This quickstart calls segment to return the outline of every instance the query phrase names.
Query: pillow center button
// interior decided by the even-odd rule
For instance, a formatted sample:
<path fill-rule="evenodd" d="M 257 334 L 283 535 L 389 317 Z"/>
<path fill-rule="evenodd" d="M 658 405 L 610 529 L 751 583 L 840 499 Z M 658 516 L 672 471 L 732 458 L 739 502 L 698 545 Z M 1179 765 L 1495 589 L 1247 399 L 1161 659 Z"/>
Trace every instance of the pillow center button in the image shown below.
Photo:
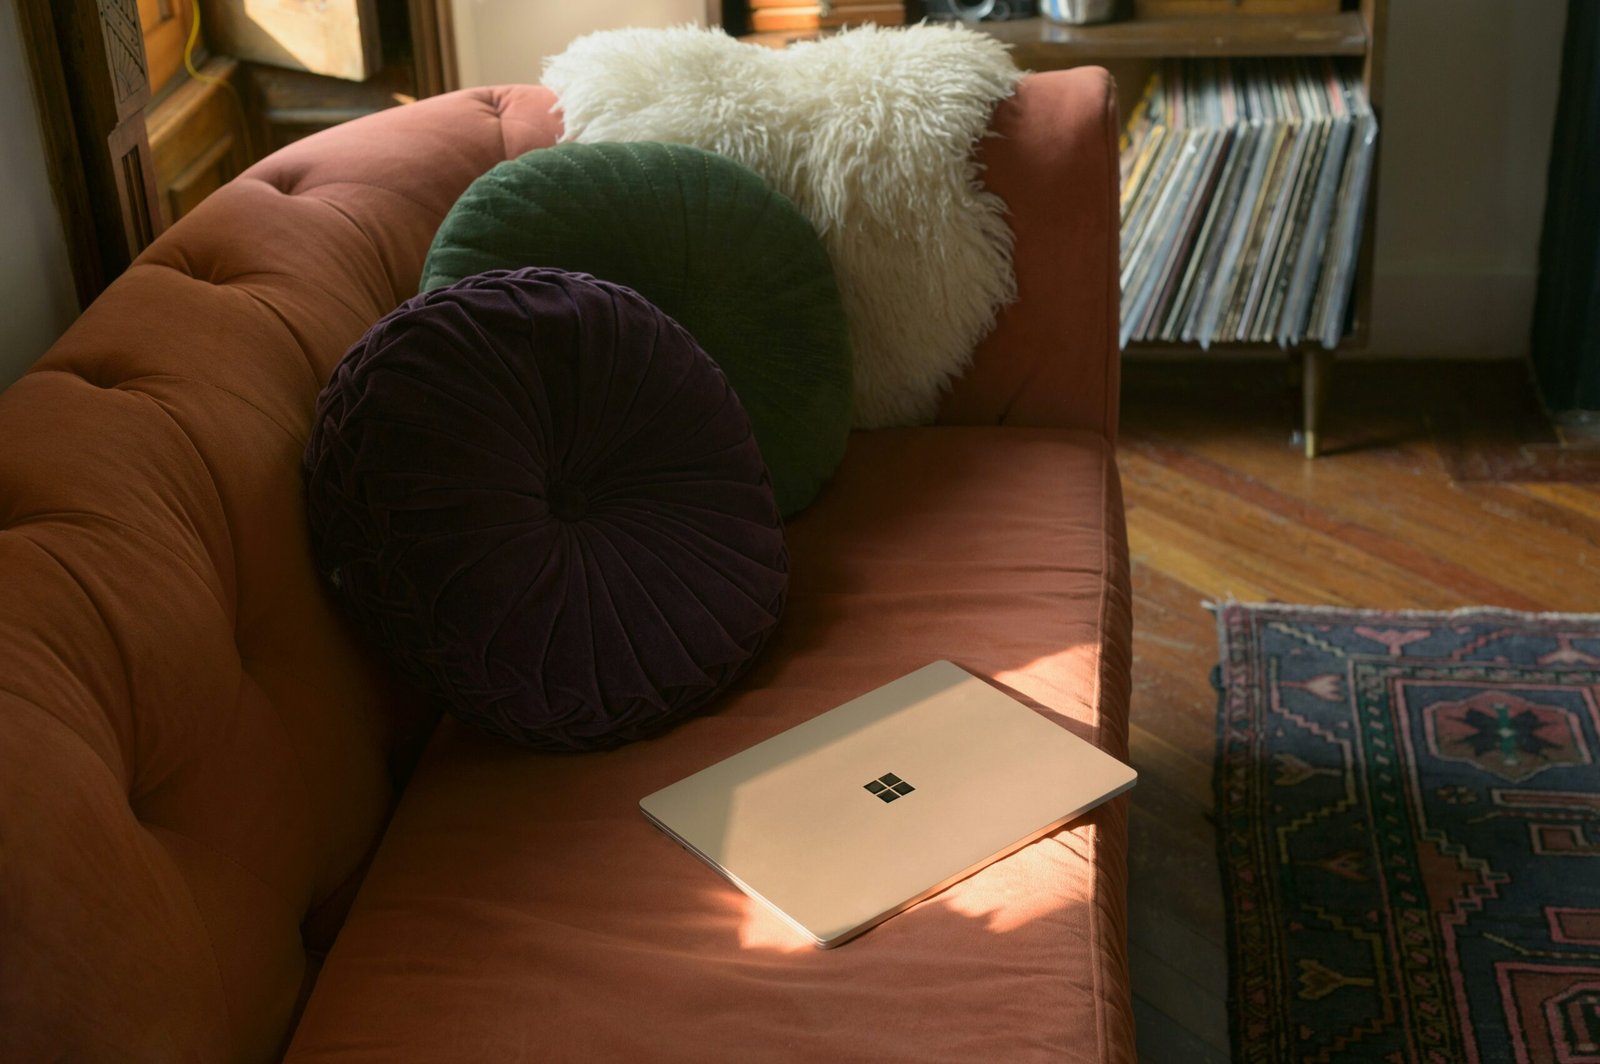
<path fill-rule="evenodd" d="M 554 483 L 547 486 L 546 494 L 547 503 L 551 516 L 559 521 L 570 522 L 580 520 L 588 513 L 589 501 L 587 494 L 580 488 L 567 483 Z"/>

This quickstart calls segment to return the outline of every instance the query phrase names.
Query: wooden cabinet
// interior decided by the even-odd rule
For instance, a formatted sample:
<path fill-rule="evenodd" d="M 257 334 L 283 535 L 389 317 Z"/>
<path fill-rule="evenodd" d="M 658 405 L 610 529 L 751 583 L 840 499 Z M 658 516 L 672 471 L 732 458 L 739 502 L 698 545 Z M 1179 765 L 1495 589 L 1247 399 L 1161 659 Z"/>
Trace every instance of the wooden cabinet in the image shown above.
<path fill-rule="evenodd" d="M 160 203 L 165 222 L 170 225 L 185 215 L 206 196 L 246 168 L 254 158 L 248 116 L 244 103 L 241 65 L 233 58 L 215 57 L 200 68 L 202 79 L 187 77 L 151 110 L 147 126 Z"/>
<path fill-rule="evenodd" d="M 192 0 L 137 0 L 137 7 L 147 56 L 151 91 L 158 94 L 171 83 L 183 68 L 182 56 L 194 20 Z"/>
<path fill-rule="evenodd" d="M 251 67 L 251 83 L 258 119 L 263 156 L 305 136 L 363 116 L 414 101 L 417 97 L 411 69 L 401 64 L 391 64 L 365 81 L 353 82 L 296 71 L 260 66 Z"/>

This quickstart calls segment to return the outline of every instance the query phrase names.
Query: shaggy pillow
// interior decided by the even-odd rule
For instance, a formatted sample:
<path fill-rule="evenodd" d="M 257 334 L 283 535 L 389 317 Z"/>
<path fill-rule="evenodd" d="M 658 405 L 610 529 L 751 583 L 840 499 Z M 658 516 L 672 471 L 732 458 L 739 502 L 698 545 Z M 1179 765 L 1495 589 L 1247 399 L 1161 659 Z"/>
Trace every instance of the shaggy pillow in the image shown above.
<path fill-rule="evenodd" d="M 424 267 L 422 289 L 429 290 L 483 270 L 538 265 L 581 271 L 633 288 L 686 328 L 727 374 L 750 417 L 785 517 L 810 504 L 843 456 L 850 425 L 851 363 L 846 321 L 828 257 L 810 223 L 757 175 L 734 162 L 695 148 L 663 144 L 563 146 L 534 151 L 496 166 L 466 190 L 439 228 Z"/>
<path fill-rule="evenodd" d="M 594 749 L 645 736 L 704 706 L 743 671 L 776 624 L 787 588 L 787 552 L 772 490 L 746 414 L 722 373 L 684 330 L 638 295 L 618 285 L 553 269 L 490 272 L 409 300 L 370 329 L 340 361 L 319 400 L 304 463 L 315 559 L 352 617 L 389 657 L 459 716 L 496 734 L 544 749 Z"/>
<path fill-rule="evenodd" d="M 779 50 L 741 42 L 715 29 L 629 29 L 590 34 L 546 63 L 542 81 L 558 95 L 567 139 L 575 141 L 671 141 L 700 146 L 733 158 L 765 177 L 815 224 L 834 264 L 847 312 L 855 361 L 855 424 L 866 428 L 931 422 L 946 388 L 966 369 L 978 342 L 992 327 L 999 307 L 1017 298 L 1005 204 L 983 187 L 974 148 L 986 131 L 996 104 L 1011 94 L 1022 75 L 998 38 L 965 28 L 930 24 L 894 29 L 865 26 Z"/>

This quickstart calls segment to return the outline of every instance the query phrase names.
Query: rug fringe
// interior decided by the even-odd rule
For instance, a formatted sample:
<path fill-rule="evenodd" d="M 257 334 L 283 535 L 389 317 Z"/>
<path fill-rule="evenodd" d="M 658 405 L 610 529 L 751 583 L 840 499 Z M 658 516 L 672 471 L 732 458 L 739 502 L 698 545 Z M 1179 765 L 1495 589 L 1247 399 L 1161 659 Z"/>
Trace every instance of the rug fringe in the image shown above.
<path fill-rule="evenodd" d="M 1217 615 L 1225 608 L 1235 606 L 1265 613 L 1298 613 L 1354 615 L 1366 617 L 1424 618 L 1437 619 L 1477 616 L 1491 616 L 1551 622 L 1585 622 L 1600 623 L 1600 614 L 1553 612 L 1529 612 L 1491 606 L 1470 606 L 1447 610 L 1401 609 L 1382 609 L 1320 605 L 1300 605 L 1276 602 L 1258 603 L 1229 598 L 1221 601 L 1202 600 L 1201 607 Z"/>

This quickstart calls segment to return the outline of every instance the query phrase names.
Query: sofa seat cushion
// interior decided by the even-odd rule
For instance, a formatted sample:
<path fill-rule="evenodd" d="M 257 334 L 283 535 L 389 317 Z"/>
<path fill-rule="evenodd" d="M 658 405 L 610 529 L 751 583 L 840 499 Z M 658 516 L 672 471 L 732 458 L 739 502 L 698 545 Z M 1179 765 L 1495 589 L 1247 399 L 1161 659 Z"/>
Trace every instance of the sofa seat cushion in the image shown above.
<path fill-rule="evenodd" d="M 819 951 L 649 825 L 636 806 L 642 795 L 943 656 L 1007 689 L 1081 736 L 1125 757 L 1130 625 L 1121 504 L 1109 447 L 1096 435 L 1054 429 L 924 428 L 857 433 L 829 491 L 790 527 L 790 606 L 764 657 L 713 711 L 660 738 L 598 755 L 553 756 L 508 749 L 447 720 L 433 736 L 305 1012 L 288 1057 L 292 1062 L 842 1060 L 1132 1062 L 1133 1042 L 1125 953 L 1126 799 L 1118 799 L 833 951 Z"/>

